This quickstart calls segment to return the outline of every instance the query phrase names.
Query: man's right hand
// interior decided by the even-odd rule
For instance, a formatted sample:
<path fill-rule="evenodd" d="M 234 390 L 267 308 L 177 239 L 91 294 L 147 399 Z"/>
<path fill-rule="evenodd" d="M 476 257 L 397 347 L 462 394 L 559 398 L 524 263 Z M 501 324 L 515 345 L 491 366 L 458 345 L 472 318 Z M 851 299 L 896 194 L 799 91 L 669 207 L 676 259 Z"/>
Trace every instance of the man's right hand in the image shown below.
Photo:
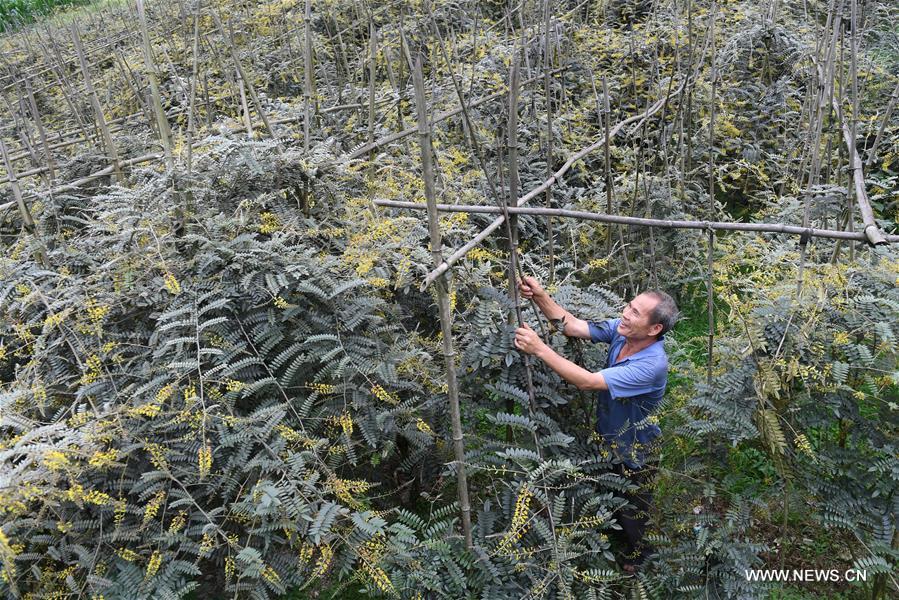
<path fill-rule="evenodd" d="M 536 299 L 547 295 L 544 289 L 537 280 L 535 277 L 525 276 L 523 280 L 519 280 L 519 289 L 522 296 L 528 299 Z"/>

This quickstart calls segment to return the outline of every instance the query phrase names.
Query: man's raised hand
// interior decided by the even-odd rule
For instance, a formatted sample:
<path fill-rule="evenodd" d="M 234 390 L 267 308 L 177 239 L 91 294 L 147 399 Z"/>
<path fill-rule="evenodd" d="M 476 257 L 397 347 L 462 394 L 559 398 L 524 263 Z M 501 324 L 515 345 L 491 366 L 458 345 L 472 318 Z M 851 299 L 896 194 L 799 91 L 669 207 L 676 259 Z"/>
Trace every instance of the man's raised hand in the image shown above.
<path fill-rule="evenodd" d="M 522 296 L 528 299 L 536 299 L 547 294 L 546 292 L 537 280 L 536 278 L 529 276 L 525 276 L 523 280 L 519 280 L 519 289 Z"/>
<path fill-rule="evenodd" d="M 517 328 L 515 334 L 514 344 L 516 348 L 527 354 L 536 355 L 546 345 L 539 336 L 530 326 L 525 323 L 522 327 Z"/>

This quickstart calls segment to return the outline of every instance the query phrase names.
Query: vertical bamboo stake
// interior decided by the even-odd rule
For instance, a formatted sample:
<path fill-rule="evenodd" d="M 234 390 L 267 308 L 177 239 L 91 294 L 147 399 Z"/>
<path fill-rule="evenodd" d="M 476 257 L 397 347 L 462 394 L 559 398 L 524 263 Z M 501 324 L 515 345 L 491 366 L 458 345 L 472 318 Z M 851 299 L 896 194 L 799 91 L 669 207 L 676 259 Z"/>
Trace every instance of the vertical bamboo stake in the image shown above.
<path fill-rule="evenodd" d="M 51 185 L 53 185 L 55 180 L 55 164 L 51 154 L 46 134 L 37 106 L 29 78 L 25 77 L 25 82 L 26 92 L 28 97 L 30 110 L 36 127 L 38 131 L 42 146 Z"/>
<path fill-rule="evenodd" d="M 370 27 L 369 62 L 369 91 L 368 114 L 368 144 L 372 145 L 374 141 L 375 111 L 374 111 L 377 43 L 376 33 L 374 21 L 370 19 L 369 23 Z M 372 179 L 374 178 L 374 147 L 369 154 L 369 174 Z"/>
<path fill-rule="evenodd" d="M 610 160 L 610 106 L 607 81 L 604 75 L 602 80 L 603 98 L 603 110 L 602 110 L 605 133 L 604 154 L 604 168 L 606 195 L 606 210 L 607 214 L 612 214 L 612 202 L 613 192 L 612 187 L 614 183 L 611 175 Z M 612 242 L 611 227 L 607 227 L 606 254 L 610 256 Z"/>
<path fill-rule="evenodd" d="M 852 114 L 850 124 L 848 150 L 848 161 L 852 168 L 852 177 L 856 175 L 858 169 L 860 173 L 861 164 L 856 155 L 857 125 L 857 117 L 859 108 L 858 99 L 857 70 L 857 0 L 851 0 L 850 26 L 851 30 L 850 37 L 850 71 L 852 100 Z M 855 243 L 849 240 L 849 249 L 850 263 L 854 262 L 855 256 Z M 858 187 L 852 187 L 848 197 L 858 199 L 859 193 Z M 849 220 L 850 226 L 854 225 L 851 211 Z M 864 188 L 862 184 L 860 193 L 864 193 Z"/>
<path fill-rule="evenodd" d="M 196 120 L 195 116 L 196 108 L 196 99 L 198 83 L 199 59 L 199 8 L 194 15 L 194 27 L 192 53 L 192 73 L 191 77 L 188 122 L 186 145 L 186 167 L 188 178 L 192 173 L 192 150 L 193 142 L 196 131 Z"/>
<path fill-rule="evenodd" d="M 76 23 L 72 23 L 71 29 L 72 39 L 79 61 L 87 92 L 91 102 L 97 123 L 100 129 L 105 148 L 113 168 L 113 181 L 122 181 L 123 177 L 117 151 L 110 134 L 104 114 L 92 82 L 81 41 L 79 31 Z"/>
<path fill-rule="evenodd" d="M 870 167 L 875 161 L 877 156 L 876 151 L 887 125 L 899 99 L 899 83 L 893 92 L 876 135 L 873 143 L 868 153 L 866 161 L 866 166 Z"/>
<path fill-rule="evenodd" d="M 253 131 L 251 116 L 249 110 L 246 96 L 244 80 L 240 77 L 238 71 L 238 83 L 241 105 L 241 111 L 243 115 L 245 127 L 247 128 L 248 135 L 252 140 L 254 137 L 254 129 Z"/>
<path fill-rule="evenodd" d="M 2 156 L 7 173 L 7 179 L 13 192 L 14 199 L 23 222 L 23 228 L 39 242 L 36 237 L 36 230 L 34 221 L 29 209 L 25 202 L 12 164 L 10 160 L 6 145 L 1 135 L 0 138 L 0 152 Z M 42 266 L 46 267 L 48 264 L 46 256 L 41 248 L 35 251 L 35 260 Z"/>
<path fill-rule="evenodd" d="M 152 54 L 144 5 L 144 0 L 137 0 L 136 4 L 141 34 L 141 44 L 145 68 L 147 72 L 155 116 L 161 141 L 163 145 L 166 167 L 171 173 L 174 169 L 174 161 L 172 151 L 171 129 L 163 108 L 159 86 L 156 67 Z"/>
<path fill-rule="evenodd" d="M 551 55 L 550 35 L 551 15 L 551 0 L 544 0 L 544 53 L 543 60 L 544 82 L 544 93 L 546 105 L 546 124 L 547 128 L 546 151 L 546 158 L 547 178 L 552 177 L 554 171 L 552 162 L 553 152 L 553 120 L 550 83 Z M 549 283 L 553 283 L 555 276 L 554 235 L 551 216 L 546 216 L 546 229 L 548 241 L 549 257 Z M 547 208 L 552 208 L 552 186 L 545 190 L 545 204 Z"/>
<path fill-rule="evenodd" d="M 605 126 L 606 135 L 604 141 L 605 176 L 606 188 L 607 210 L 608 214 L 612 214 L 612 196 L 614 183 L 611 175 L 610 160 L 610 123 L 611 115 L 608 86 L 605 75 L 602 80 L 604 100 Z M 636 288 L 629 260 L 623 232 L 623 225 L 619 224 L 616 229 L 618 234 L 619 242 L 622 247 L 622 254 L 626 270 L 631 291 L 636 292 Z M 611 230 L 607 239 L 607 254 L 611 256 Z"/>
<path fill-rule="evenodd" d="M 710 221 L 715 220 L 715 169 L 714 152 L 716 108 L 716 87 L 717 83 L 715 27 L 717 14 L 716 9 L 716 2 L 713 2 L 711 8 L 711 22 L 710 26 L 711 50 L 711 93 L 710 110 L 709 133 L 709 152 L 708 175 L 709 201 L 709 214 L 708 218 Z"/>
<path fill-rule="evenodd" d="M 213 9 L 212 14 L 217 27 L 226 42 L 239 76 L 240 81 L 246 86 L 246 90 L 250 97 L 256 110 L 269 134 L 275 142 L 279 149 L 281 148 L 280 142 L 276 135 L 257 95 L 254 87 L 243 67 L 239 59 L 233 37 L 230 33 L 226 33 L 219 16 L 217 12 Z"/>
<path fill-rule="evenodd" d="M 452 329 L 450 305 L 446 276 L 437 279 L 436 289 L 443 340 L 443 352 L 446 363 L 448 396 L 450 406 L 451 420 L 463 533 L 467 547 L 472 548 L 471 515 L 461 420 L 461 416 L 452 337 Z M 413 75 L 425 194 L 428 207 L 428 220 L 431 250 L 435 266 L 443 263 L 441 234 L 439 228 L 431 151 L 430 126 L 428 121 L 420 54 L 416 59 Z"/>
<path fill-rule="evenodd" d="M 311 0 L 306 0 L 305 4 L 304 21 L 304 152 L 309 153 L 310 123 L 310 107 L 312 92 L 312 49 L 311 28 L 310 24 L 311 18 Z"/>
<path fill-rule="evenodd" d="M 713 300 L 714 296 L 713 280 L 714 274 L 714 262 L 713 258 L 715 234 L 714 229 L 708 228 L 708 248 L 707 267 L 708 271 L 707 286 L 707 301 L 708 323 L 708 345 L 707 384 L 709 387 L 709 394 L 711 394 L 711 388 L 713 380 L 713 345 L 715 329 L 714 318 L 714 304 Z"/>

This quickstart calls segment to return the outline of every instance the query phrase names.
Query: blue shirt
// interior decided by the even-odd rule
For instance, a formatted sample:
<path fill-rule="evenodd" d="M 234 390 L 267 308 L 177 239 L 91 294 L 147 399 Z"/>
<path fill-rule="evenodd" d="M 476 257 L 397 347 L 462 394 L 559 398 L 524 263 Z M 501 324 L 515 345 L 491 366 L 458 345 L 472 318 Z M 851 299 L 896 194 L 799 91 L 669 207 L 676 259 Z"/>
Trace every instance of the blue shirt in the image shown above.
<path fill-rule="evenodd" d="M 616 331 L 621 319 L 609 319 L 602 322 L 588 322 L 591 339 L 594 343 L 603 342 L 610 344 L 606 367 L 601 371 L 609 390 L 599 390 L 596 431 L 629 468 L 638 468 L 644 465 L 646 447 L 661 434 L 658 425 L 645 421 L 660 405 L 666 387 L 668 362 L 663 343 L 663 335 L 647 347 L 616 363 L 620 351 L 627 339 Z"/>

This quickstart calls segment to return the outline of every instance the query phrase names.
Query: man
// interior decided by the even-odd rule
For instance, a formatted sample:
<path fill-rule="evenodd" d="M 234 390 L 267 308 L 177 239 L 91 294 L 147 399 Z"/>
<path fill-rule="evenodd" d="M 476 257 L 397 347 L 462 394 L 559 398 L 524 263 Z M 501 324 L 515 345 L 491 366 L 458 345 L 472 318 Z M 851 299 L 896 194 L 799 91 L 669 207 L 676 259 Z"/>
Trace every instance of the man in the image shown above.
<path fill-rule="evenodd" d="M 554 301 L 534 277 L 526 277 L 518 283 L 521 295 L 534 301 L 549 320 L 563 319 L 564 335 L 610 344 L 606 368 L 594 373 L 566 359 L 547 346 L 527 324 L 516 330 L 515 344 L 517 348 L 542 360 L 565 380 L 581 389 L 598 391 L 596 431 L 615 459 L 613 469 L 643 489 L 634 494 L 624 494 L 626 498 L 636 509 L 624 508 L 618 518 L 622 529 L 619 535 L 624 548 L 622 566 L 632 574 L 652 550 L 641 543 L 648 518 L 647 511 L 651 502 L 651 492 L 648 487 L 655 473 L 658 456 L 655 447 L 660 431 L 652 414 L 660 405 L 667 382 L 667 357 L 663 344 L 663 335 L 673 327 L 678 317 L 677 303 L 667 294 L 656 289 L 643 292 L 628 302 L 620 318 L 597 322 L 591 322 L 576 318 Z"/>

